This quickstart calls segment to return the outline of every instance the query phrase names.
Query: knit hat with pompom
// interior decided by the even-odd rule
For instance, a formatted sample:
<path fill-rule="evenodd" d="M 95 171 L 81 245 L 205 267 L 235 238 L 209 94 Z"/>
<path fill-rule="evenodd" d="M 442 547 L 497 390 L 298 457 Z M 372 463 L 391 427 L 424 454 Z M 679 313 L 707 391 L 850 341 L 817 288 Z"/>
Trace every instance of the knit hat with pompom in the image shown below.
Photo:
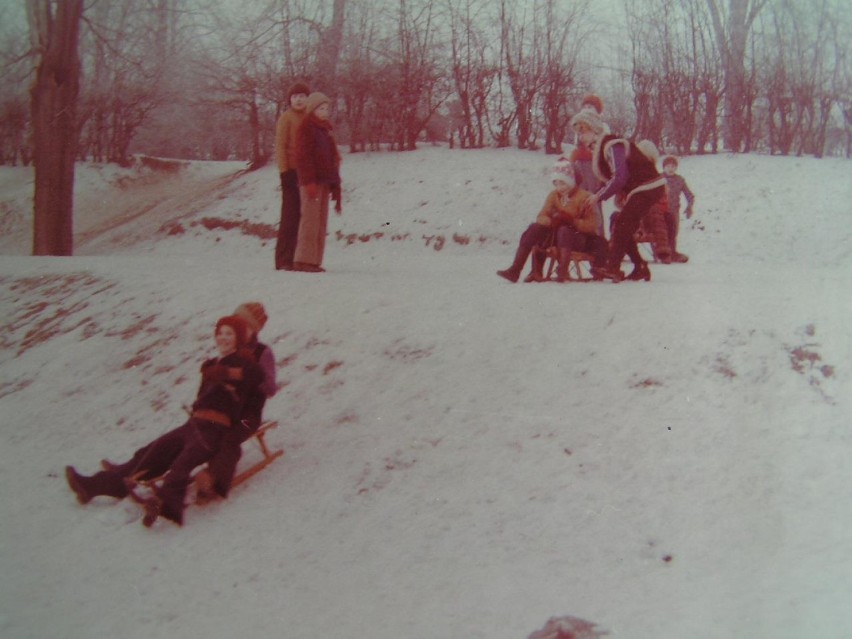
<path fill-rule="evenodd" d="M 256 334 L 260 332 L 267 322 L 268 316 L 263 305 L 258 302 L 250 302 L 239 305 L 235 310 L 233 314 L 243 319 L 248 325 L 251 330 Z"/>
<path fill-rule="evenodd" d="M 591 94 L 584 97 L 581 103 L 581 110 L 589 108 L 594 110 L 598 115 L 602 115 L 604 110 L 604 105 L 602 99 L 596 95 Z"/>

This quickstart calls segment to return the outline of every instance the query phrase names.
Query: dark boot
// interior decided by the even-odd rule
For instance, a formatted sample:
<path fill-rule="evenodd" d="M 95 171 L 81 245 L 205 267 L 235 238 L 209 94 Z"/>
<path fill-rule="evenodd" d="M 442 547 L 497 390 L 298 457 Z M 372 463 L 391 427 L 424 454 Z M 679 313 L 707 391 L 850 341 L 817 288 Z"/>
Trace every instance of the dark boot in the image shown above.
<path fill-rule="evenodd" d="M 633 270 L 626 278 L 627 280 L 636 281 L 642 280 L 646 281 L 650 281 L 651 277 L 651 273 L 648 266 L 647 262 L 643 262 L 636 265 Z"/>
<path fill-rule="evenodd" d="M 76 494 L 79 503 L 86 504 L 96 496 L 103 495 L 121 499 L 127 496 L 128 492 L 121 477 L 115 473 L 103 471 L 90 477 L 81 475 L 71 466 L 66 466 L 66 479 L 70 487 Z"/>
<path fill-rule="evenodd" d="M 543 282 L 544 280 L 543 271 L 545 258 L 541 250 L 533 253 L 532 258 L 531 271 L 525 279 L 525 283 L 538 282 Z"/>
<path fill-rule="evenodd" d="M 531 251 L 531 247 L 527 246 L 526 247 L 523 242 L 518 247 L 514 260 L 511 266 L 505 270 L 497 271 L 498 275 L 514 283 L 516 283 L 520 277 L 521 272 L 528 258 Z"/>
<path fill-rule="evenodd" d="M 568 249 L 560 248 L 559 250 L 558 265 L 556 273 L 556 282 L 563 283 L 568 281 L 568 272 L 570 264 L 571 251 Z"/>
<path fill-rule="evenodd" d="M 178 499 L 176 495 L 155 487 L 152 494 L 143 504 L 144 514 L 142 522 L 145 527 L 150 527 L 156 522 L 157 518 L 161 516 L 174 522 L 179 526 L 182 526 L 182 519 L 184 507 L 182 496 Z"/>
<path fill-rule="evenodd" d="M 594 279 L 599 281 L 605 279 L 609 279 L 615 283 L 619 283 L 624 279 L 624 275 L 620 268 L 615 268 L 609 265 L 601 267 L 593 267 L 591 271 Z"/>

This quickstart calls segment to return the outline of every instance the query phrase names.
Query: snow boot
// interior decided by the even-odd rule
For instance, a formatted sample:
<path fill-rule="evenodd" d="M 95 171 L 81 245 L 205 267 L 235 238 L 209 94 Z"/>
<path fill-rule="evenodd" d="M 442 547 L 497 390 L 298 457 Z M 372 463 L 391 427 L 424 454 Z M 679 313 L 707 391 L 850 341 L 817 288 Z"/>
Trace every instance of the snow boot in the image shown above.
<path fill-rule="evenodd" d="M 647 281 L 651 281 L 651 273 L 649 268 L 647 262 L 643 262 L 636 265 L 633 270 L 625 279 L 633 281 L 637 281 L 642 280 Z"/>
<path fill-rule="evenodd" d="M 531 270 L 530 272 L 524 281 L 525 283 L 540 282 L 545 281 L 543 274 L 544 262 L 544 258 L 541 252 L 539 251 L 533 253 L 532 259 Z"/>
<path fill-rule="evenodd" d="M 98 473 L 90 477 L 81 475 L 71 466 L 66 466 L 66 479 L 70 487 L 75 493 L 79 503 L 86 504 L 96 496 L 102 495 L 122 499 L 128 495 L 128 491 L 121 477 L 115 473 L 104 471 Z"/>
<path fill-rule="evenodd" d="M 532 248 L 520 245 L 517 250 L 513 263 L 508 269 L 497 271 L 498 275 L 511 282 L 516 283 L 520 277 L 521 272 L 528 258 Z"/>

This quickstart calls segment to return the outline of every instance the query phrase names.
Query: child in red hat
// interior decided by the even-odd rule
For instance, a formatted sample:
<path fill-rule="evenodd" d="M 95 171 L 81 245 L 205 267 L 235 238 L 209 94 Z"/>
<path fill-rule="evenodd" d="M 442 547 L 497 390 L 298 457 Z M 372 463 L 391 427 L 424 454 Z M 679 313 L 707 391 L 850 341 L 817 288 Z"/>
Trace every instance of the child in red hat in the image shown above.
<path fill-rule="evenodd" d="M 127 482 L 130 478 L 149 479 L 164 476 L 162 484 L 145 503 L 144 525 L 151 526 L 160 515 L 180 525 L 183 521 L 184 499 L 193 469 L 209 460 L 218 451 L 228 432 L 239 421 L 243 405 L 249 395 L 255 392 L 263 379 L 263 371 L 245 351 L 250 331 L 242 318 L 232 315 L 217 320 L 214 335 L 218 356 L 206 360 L 201 367 L 201 382 L 189 419 L 182 426 L 171 431 L 136 452 L 129 462 L 118 465 L 107 464 L 108 468 L 91 476 L 80 475 L 73 466 L 66 467 L 66 480 L 82 505 L 101 495 L 122 499 L 130 493 Z"/>

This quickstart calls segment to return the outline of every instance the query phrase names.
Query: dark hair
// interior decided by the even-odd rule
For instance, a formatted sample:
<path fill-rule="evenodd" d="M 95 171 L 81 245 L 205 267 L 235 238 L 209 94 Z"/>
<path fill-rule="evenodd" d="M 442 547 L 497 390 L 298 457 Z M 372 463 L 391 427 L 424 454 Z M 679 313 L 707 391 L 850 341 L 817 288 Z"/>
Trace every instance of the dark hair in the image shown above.
<path fill-rule="evenodd" d="M 310 94 L 310 90 L 307 84 L 303 82 L 296 82 L 289 88 L 287 96 L 288 100 L 294 95 L 301 94 L 308 95 Z"/>

